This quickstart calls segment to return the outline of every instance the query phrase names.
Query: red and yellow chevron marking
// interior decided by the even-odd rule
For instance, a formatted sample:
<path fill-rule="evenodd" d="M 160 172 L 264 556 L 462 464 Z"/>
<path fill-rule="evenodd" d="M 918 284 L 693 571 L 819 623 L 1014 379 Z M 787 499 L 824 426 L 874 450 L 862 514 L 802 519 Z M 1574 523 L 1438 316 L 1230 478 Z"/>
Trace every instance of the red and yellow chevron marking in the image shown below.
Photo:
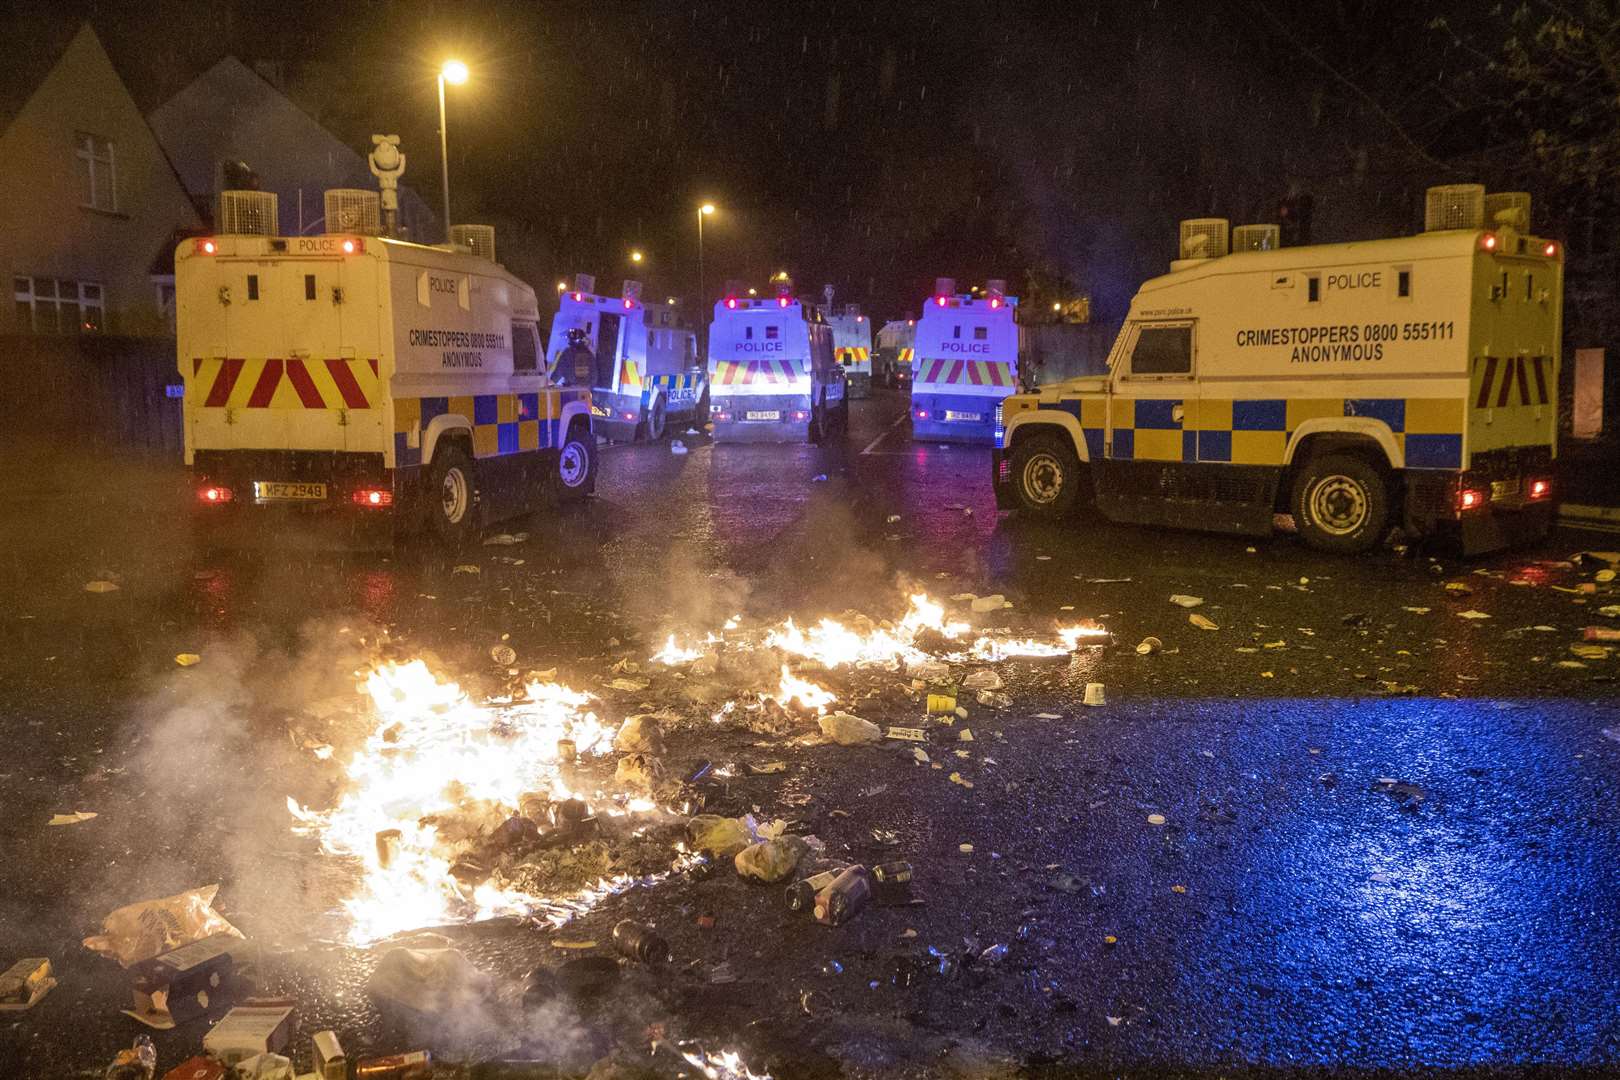
<path fill-rule="evenodd" d="M 1551 356 L 1517 357 L 1484 357 L 1476 359 L 1474 367 L 1480 374 L 1474 399 L 1474 409 L 1507 407 L 1511 405 L 1549 405 L 1549 380 L 1553 365 Z"/>
<path fill-rule="evenodd" d="M 193 406 L 205 408 L 286 409 L 369 409 L 378 401 L 379 360 L 342 358 L 214 358 L 193 358 L 193 377 L 187 381 L 187 402 Z"/>
<path fill-rule="evenodd" d="M 908 364 L 912 363 L 915 353 L 914 348 L 900 348 L 898 355 L 898 361 L 903 364 Z"/>
<path fill-rule="evenodd" d="M 766 359 L 749 361 L 715 361 L 711 384 L 721 386 L 775 384 L 791 384 L 800 378 L 793 361 L 784 359 Z"/>
<path fill-rule="evenodd" d="M 934 359 L 923 361 L 917 381 L 919 383 L 1005 387 L 1015 387 L 1015 382 L 1007 363 L 999 361 Z"/>
<path fill-rule="evenodd" d="M 870 357 L 868 351 L 865 347 L 851 346 L 849 347 L 841 347 L 835 350 L 837 360 L 846 364 L 864 362 Z"/>
<path fill-rule="evenodd" d="M 621 364 L 621 375 L 620 386 L 629 389 L 641 389 L 642 383 L 639 366 L 635 360 L 624 359 Z"/>

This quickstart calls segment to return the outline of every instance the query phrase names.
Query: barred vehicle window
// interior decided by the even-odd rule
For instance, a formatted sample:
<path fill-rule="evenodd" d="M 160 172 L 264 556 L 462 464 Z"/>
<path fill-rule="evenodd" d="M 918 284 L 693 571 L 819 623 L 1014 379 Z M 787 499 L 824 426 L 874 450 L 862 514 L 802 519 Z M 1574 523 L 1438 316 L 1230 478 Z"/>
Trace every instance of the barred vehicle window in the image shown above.
<path fill-rule="evenodd" d="M 1131 370 L 1133 374 L 1186 374 L 1191 372 L 1191 352 L 1192 330 L 1190 325 L 1159 327 L 1143 327 L 1132 351 Z"/>
<path fill-rule="evenodd" d="M 537 370 L 537 336 L 534 328 L 526 324 L 514 323 L 512 327 L 513 363 L 515 372 L 531 372 Z"/>

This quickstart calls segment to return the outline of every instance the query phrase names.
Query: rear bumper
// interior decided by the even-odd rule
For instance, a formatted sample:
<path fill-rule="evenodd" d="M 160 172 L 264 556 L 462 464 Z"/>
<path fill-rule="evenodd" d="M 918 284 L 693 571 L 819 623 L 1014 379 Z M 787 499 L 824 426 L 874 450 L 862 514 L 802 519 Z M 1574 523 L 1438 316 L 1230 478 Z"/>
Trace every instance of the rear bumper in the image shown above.
<path fill-rule="evenodd" d="M 960 442 L 993 446 L 995 441 L 994 415 L 998 399 L 988 397 L 932 393 L 913 387 L 910 410 L 913 438 L 931 441 Z M 977 418 L 970 420 L 947 418 L 949 414 L 968 415 Z"/>
<path fill-rule="evenodd" d="M 848 384 L 848 393 L 851 398 L 865 398 L 869 395 L 873 379 L 872 374 L 869 370 L 857 370 L 846 368 L 845 373 Z"/>
<path fill-rule="evenodd" d="M 802 442 L 808 440 L 813 416 L 811 399 L 809 393 L 774 395 L 722 395 L 711 389 L 710 419 L 713 424 L 713 436 L 716 442 Z M 775 413 L 774 418 L 748 419 L 750 414 Z"/>
<path fill-rule="evenodd" d="M 633 441 L 636 437 L 643 416 L 643 404 L 641 396 L 597 390 L 592 390 L 592 415 L 591 420 L 593 433 L 617 442 Z"/>
<path fill-rule="evenodd" d="M 1527 496 L 1532 480 L 1552 478 L 1550 456 L 1527 456 L 1519 460 L 1464 472 L 1410 471 L 1406 474 L 1405 507 L 1406 524 L 1411 531 L 1454 543 L 1467 556 L 1538 542 L 1549 533 L 1556 510 L 1556 483 L 1544 496 L 1533 499 Z M 1460 509 L 1460 492 L 1477 491 L 1482 500 L 1471 509 Z"/>
<path fill-rule="evenodd" d="M 420 505 L 419 470 L 390 470 L 384 466 L 382 454 L 287 451 L 198 451 L 192 467 L 194 520 L 208 541 L 225 546 L 253 548 L 389 547 L 392 543 L 397 523 L 415 513 Z M 256 482 L 325 484 L 324 499 L 274 500 L 256 498 Z M 356 500 L 356 492 L 376 492 L 385 499 L 379 506 Z M 210 502 L 202 493 L 211 490 L 229 492 L 229 497 Z"/>

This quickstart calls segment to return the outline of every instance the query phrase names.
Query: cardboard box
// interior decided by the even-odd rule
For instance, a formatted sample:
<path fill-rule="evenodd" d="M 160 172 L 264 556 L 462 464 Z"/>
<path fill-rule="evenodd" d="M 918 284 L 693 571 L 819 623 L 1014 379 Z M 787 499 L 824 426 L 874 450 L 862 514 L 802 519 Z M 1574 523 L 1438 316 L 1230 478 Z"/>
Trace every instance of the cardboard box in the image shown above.
<path fill-rule="evenodd" d="M 329 1029 L 316 1033 L 313 1037 L 313 1050 L 314 1072 L 321 1080 L 347 1080 L 347 1059 L 335 1033 Z"/>
<path fill-rule="evenodd" d="M 231 1065 L 259 1053 L 281 1053 L 290 1040 L 293 1024 L 291 1006 L 273 1005 L 242 1005 L 231 1009 L 203 1038 L 203 1049 Z"/>
<path fill-rule="evenodd" d="M 233 951 L 243 947 L 244 939 L 220 933 L 141 962 L 131 967 L 135 1002 L 134 1009 L 125 1012 L 147 1025 L 162 1029 L 199 1018 L 228 999 L 232 991 L 235 975 Z"/>
<path fill-rule="evenodd" d="M 49 959 L 44 957 L 22 958 L 0 975 L 0 1011 L 22 1011 L 30 1008 L 56 985 Z"/>

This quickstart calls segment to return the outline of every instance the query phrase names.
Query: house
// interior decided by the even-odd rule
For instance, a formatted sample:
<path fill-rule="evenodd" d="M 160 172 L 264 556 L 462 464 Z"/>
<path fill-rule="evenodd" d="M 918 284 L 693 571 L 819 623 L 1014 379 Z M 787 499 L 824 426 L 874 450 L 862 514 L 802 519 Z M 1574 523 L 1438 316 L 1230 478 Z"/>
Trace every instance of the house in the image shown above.
<path fill-rule="evenodd" d="M 152 276 L 184 233 L 201 231 L 203 221 L 89 24 L 80 27 L 58 59 L 12 114 L 0 114 L 0 279 L 12 284 L 15 304 L 0 305 L 0 334 L 107 334 L 160 337 L 171 333 L 172 289 Z"/>
<path fill-rule="evenodd" d="M 271 83 L 234 57 L 227 56 L 150 114 L 149 124 L 187 189 L 202 206 L 217 207 L 218 192 L 240 184 L 243 171 L 255 175 L 257 189 L 277 194 L 280 235 L 291 236 L 322 232 L 324 225 L 324 191 L 336 188 L 377 189 L 365 155 L 371 146 L 351 147 L 325 129 Z M 400 235 L 432 244 L 442 239 L 440 223 L 422 198 L 406 185 L 400 185 Z M 406 147 L 407 175 L 423 168 Z M 388 128 L 388 117 L 378 117 L 379 130 Z"/>

